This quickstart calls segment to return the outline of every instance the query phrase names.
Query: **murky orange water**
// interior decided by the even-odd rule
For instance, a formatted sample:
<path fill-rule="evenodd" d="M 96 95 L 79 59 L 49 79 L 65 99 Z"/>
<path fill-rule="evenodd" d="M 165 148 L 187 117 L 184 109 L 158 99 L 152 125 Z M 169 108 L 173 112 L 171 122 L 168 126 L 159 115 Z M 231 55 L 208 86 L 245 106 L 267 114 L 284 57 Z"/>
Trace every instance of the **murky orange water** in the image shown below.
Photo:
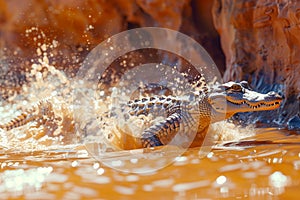
<path fill-rule="evenodd" d="M 124 173 L 106 166 L 97 160 L 90 156 L 83 145 L 69 146 L 60 146 L 51 149 L 39 151 L 19 152 L 2 148 L 0 158 L 0 183 L 1 199 L 125 199 L 205 199 L 218 198 L 225 199 L 238 198 L 261 199 L 297 199 L 300 194 L 300 134 L 272 129 L 260 129 L 256 136 L 213 148 L 205 158 L 199 158 L 199 148 L 188 149 L 182 156 L 178 156 L 172 164 L 158 171 L 144 174 Z M 113 154 L 114 159 L 132 160 L 140 154 L 149 156 L 153 153 L 122 151 Z M 168 154 L 157 158 L 152 158 L 154 162 L 166 159 Z M 104 154 L 103 161 L 113 155 L 109 152 Z M 138 158 L 132 164 L 137 166 L 141 164 Z M 172 149 L 168 153 L 172 154 Z"/>
<path fill-rule="evenodd" d="M 49 64 L 48 58 L 44 56 L 38 63 L 32 65 L 32 70 L 25 76 L 29 83 L 23 86 L 21 93 L 5 102 L 0 102 L 0 118 L 1 124 L 7 122 L 33 103 L 45 98 L 49 98 L 52 104 L 55 117 L 63 119 L 61 121 L 51 118 L 44 126 L 36 127 L 34 123 L 9 131 L 0 130 L 0 199 L 152 199 L 230 199 L 234 198 L 261 199 L 297 199 L 300 194 L 300 133 L 283 130 L 271 129 L 255 129 L 251 127 L 241 129 L 227 122 L 222 124 L 214 130 L 223 143 L 213 147 L 204 158 L 199 155 L 199 148 L 188 149 L 185 153 L 175 158 L 174 162 L 168 163 L 177 153 L 175 148 L 166 149 L 162 152 L 158 149 L 146 151 L 139 149 L 128 151 L 103 152 L 98 160 L 91 156 L 85 145 L 81 143 L 73 144 L 76 137 L 72 120 L 73 99 L 71 94 L 73 83 L 64 74 Z M 145 173 L 125 173 L 103 164 L 112 161 L 116 168 L 124 165 L 143 170 L 146 161 L 154 166 L 166 162 L 168 165 L 157 171 Z M 106 106 L 101 102 L 92 108 L 102 113 Z M 79 114 L 87 111 L 78 109 L 80 120 L 85 121 L 85 116 Z"/>

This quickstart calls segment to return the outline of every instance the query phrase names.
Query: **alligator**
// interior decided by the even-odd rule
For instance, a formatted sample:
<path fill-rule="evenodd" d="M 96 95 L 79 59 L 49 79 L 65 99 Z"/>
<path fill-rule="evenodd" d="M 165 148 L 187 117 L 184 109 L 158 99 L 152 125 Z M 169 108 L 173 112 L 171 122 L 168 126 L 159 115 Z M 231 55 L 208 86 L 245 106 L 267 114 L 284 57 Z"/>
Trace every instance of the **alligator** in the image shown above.
<path fill-rule="evenodd" d="M 181 99 L 177 97 L 167 96 L 156 96 L 143 98 L 139 100 L 130 101 L 128 104 L 131 108 L 130 115 L 147 115 L 150 113 L 165 113 L 165 119 L 155 124 L 144 130 L 139 139 L 144 148 L 164 145 L 169 144 L 176 134 L 180 133 L 189 134 L 197 133 L 192 136 L 194 140 L 189 146 L 191 147 L 200 145 L 206 135 L 209 125 L 212 123 L 227 119 L 240 112 L 264 111 L 277 109 L 280 105 L 283 99 L 280 95 L 273 91 L 266 94 L 256 92 L 251 89 L 247 81 L 242 81 L 238 83 L 234 82 L 229 82 L 217 85 L 209 89 L 201 90 L 197 93 L 194 92 Z"/>
<path fill-rule="evenodd" d="M 210 124 L 216 122 L 232 117 L 236 113 L 241 112 L 264 111 L 277 109 L 280 105 L 283 98 L 278 94 L 272 91 L 266 94 L 259 93 L 252 90 L 246 81 L 240 82 L 229 82 L 209 87 L 206 84 L 202 89 L 180 97 L 159 95 L 155 95 L 138 99 L 132 100 L 127 103 L 127 114 L 131 116 L 147 115 L 151 114 L 158 115 L 162 115 L 164 119 L 155 123 L 141 133 L 142 134 L 133 140 L 145 148 L 165 145 L 170 143 L 177 133 L 189 135 L 193 136 L 193 142 L 188 146 L 199 146 L 200 142 L 205 136 Z M 51 115 L 53 120 L 53 113 L 51 105 L 49 101 L 40 101 L 34 109 L 29 109 L 9 122 L 0 126 L 3 130 L 10 130 L 19 127 L 32 121 L 42 121 L 47 118 L 45 115 Z"/>

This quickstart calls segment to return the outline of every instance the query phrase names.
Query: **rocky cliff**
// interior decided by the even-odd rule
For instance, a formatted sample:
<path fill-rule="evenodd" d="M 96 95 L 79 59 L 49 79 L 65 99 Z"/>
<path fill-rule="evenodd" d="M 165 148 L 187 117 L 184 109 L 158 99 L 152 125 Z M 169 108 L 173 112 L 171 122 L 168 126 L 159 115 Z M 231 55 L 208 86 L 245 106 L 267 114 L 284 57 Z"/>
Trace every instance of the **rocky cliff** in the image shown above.
<path fill-rule="evenodd" d="M 224 80 L 248 80 L 254 88 L 260 91 L 265 91 L 272 90 L 279 91 L 285 96 L 284 105 L 277 111 L 271 112 L 266 115 L 280 116 L 279 120 L 277 117 L 277 123 L 284 123 L 288 121 L 291 127 L 297 120 L 299 127 L 300 82 L 299 78 L 300 74 L 300 2 L 296 1 L 292 1 L 252 0 L 248 1 L 240 0 L 215 0 L 213 7 L 214 24 L 221 38 L 221 45 L 226 57 L 226 70 L 224 76 Z M 259 118 L 265 122 L 264 119 L 269 119 L 270 117 Z M 257 119 L 257 115 L 251 115 Z"/>
<path fill-rule="evenodd" d="M 87 53 L 102 41 L 110 36 L 125 30 L 138 27 L 151 26 L 163 27 L 178 30 L 189 35 L 201 43 L 206 48 L 223 73 L 225 67 L 224 56 L 219 43 L 219 37 L 213 26 L 211 11 L 212 2 L 181 0 L 177 1 L 169 0 L 155 0 L 151 1 L 139 0 L 113 0 L 109 1 L 95 0 L 84 1 L 76 0 L 64 0 L 50 1 L 28 0 L 21 1 L 15 0 L 0 0 L 0 53 L 1 57 L 0 62 L 0 92 L 2 97 L 6 97 L 13 94 L 26 80 L 24 73 L 29 70 L 31 64 L 43 55 L 47 55 L 50 62 L 58 68 L 64 70 L 68 75 L 73 76 L 76 72 Z M 47 49 L 41 45 L 46 44 Z"/>

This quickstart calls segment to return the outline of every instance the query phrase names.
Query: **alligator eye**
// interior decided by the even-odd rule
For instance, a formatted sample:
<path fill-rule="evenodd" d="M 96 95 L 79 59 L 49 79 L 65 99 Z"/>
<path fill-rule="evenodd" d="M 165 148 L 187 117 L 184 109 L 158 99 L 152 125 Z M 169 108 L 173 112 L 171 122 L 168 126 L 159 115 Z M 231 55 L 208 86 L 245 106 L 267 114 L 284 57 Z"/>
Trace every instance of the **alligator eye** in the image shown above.
<path fill-rule="evenodd" d="M 242 89 L 241 85 L 237 84 L 233 84 L 231 87 L 232 90 L 238 91 L 242 91 Z"/>
<path fill-rule="evenodd" d="M 249 86 L 248 82 L 246 81 L 241 81 L 240 83 L 244 88 L 248 88 Z"/>

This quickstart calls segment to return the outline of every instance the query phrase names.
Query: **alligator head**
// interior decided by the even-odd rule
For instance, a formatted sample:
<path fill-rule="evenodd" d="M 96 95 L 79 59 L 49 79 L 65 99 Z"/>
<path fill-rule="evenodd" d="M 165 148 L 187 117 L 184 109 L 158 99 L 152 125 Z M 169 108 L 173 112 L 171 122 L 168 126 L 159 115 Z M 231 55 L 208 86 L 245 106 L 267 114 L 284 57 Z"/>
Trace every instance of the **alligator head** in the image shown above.
<path fill-rule="evenodd" d="M 252 90 L 250 88 L 247 81 L 243 81 L 239 83 L 233 82 L 228 82 L 221 85 L 211 93 L 208 95 L 208 100 L 213 109 L 218 113 L 226 115 L 226 118 L 230 117 L 236 113 L 241 112 L 263 111 L 268 110 L 272 110 L 277 109 L 280 105 L 282 101 L 282 97 L 278 94 L 272 91 L 266 94 L 259 93 Z"/>

